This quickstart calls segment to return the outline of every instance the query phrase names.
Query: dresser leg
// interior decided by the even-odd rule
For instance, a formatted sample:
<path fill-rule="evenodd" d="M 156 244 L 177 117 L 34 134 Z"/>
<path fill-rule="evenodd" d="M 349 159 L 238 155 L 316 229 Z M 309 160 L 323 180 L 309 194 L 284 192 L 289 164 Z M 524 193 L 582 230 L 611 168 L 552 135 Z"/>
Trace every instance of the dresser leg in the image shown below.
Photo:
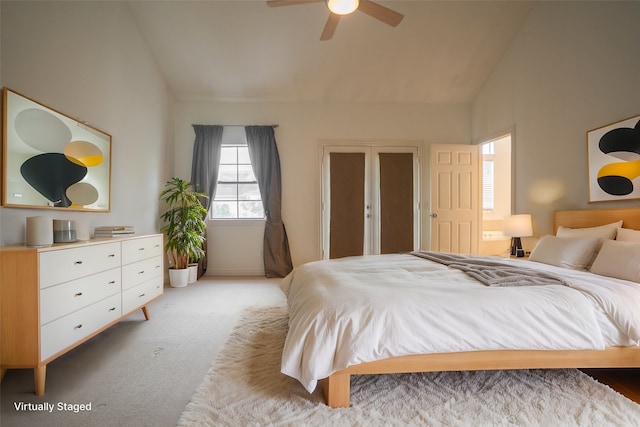
<path fill-rule="evenodd" d="M 43 396 L 45 393 L 46 368 L 46 364 L 34 368 L 35 395 L 39 396 Z"/>
<path fill-rule="evenodd" d="M 149 320 L 150 318 L 147 306 L 146 305 L 140 308 L 142 309 L 145 319 L 145 320 Z"/>
<path fill-rule="evenodd" d="M 1 382 L 7 370 L 6 368 L 1 368 L 0 371 L 0 382 Z"/>

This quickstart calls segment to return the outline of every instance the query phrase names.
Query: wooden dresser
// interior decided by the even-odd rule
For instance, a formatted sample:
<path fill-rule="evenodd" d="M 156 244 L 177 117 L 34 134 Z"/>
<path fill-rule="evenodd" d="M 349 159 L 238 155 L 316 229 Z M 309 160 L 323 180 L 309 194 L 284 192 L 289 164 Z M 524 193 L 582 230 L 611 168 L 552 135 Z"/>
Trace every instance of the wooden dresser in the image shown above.
<path fill-rule="evenodd" d="M 147 305 L 163 294 L 163 243 L 161 234 L 122 238 L 93 240 L 88 242 L 58 245 L 45 248 L 29 248 L 25 246 L 8 246 L 0 248 L 0 378 L 9 368 L 34 368 L 35 394 L 41 396 L 45 391 L 46 365 L 53 360 L 111 326 L 139 308 L 149 320 Z"/>

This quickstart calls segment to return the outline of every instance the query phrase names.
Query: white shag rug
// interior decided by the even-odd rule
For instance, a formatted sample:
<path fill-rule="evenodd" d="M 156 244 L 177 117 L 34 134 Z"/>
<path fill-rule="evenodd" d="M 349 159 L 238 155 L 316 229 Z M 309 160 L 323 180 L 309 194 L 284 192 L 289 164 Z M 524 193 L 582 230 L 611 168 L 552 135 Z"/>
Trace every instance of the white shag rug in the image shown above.
<path fill-rule="evenodd" d="M 248 309 L 178 421 L 179 426 L 465 426 L 640 426 L 640 406 L 576 369 L 451 372 L 408 374 L 351 376 L 351 408 L 331 409 L 324 404 L 320 387 L 311 395 L 295 380 L 280 373 L 281 354 L 288 325 L 286 306 Z"/>

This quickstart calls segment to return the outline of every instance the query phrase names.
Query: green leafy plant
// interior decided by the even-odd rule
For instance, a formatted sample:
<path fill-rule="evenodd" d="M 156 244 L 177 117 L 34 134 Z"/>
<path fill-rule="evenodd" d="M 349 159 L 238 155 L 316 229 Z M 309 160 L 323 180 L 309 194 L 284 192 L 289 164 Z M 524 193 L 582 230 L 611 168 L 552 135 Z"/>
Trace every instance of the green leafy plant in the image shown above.
<path fill-rule="evenodd" d="M 193 191 L 191 183 L 175 177 L 165 183 L 165 188 L 160 195 L 160 200 L 165 202 L 167 210 L 160 216 L 165 225 L 160 229 L 166 236 L 165 250 L 175 255 L 175 269 L 186 269 L 190 260 L 200 260 L 204 255 L 203 244 L 205 240 L 206 225 L 204 219 L 208 211 L 200 203 L 201 198 L 207 198 L 205 194 Z"/>

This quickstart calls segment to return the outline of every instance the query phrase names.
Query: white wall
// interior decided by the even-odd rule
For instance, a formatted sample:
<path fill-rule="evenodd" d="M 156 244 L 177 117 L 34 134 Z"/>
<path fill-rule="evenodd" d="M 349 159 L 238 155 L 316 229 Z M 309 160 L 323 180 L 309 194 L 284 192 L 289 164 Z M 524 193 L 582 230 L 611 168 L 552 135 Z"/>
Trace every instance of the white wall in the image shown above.
<path fill-rule="evenodd" d="M 319 140 L 385 140 L 389 141 L 408 140 L 425 142 L 424 154 L 428 154 L 428 143 L 449 143 L 468 144 L 470 140 L 470 105 L 384 104 L 264 103 L 230 103 L 178 102 L 176 108 L 175 132 L 176 160 L 175 173 L 185 179 L 190 179 L 191 161 L 194 134 L 191 124 L 279 124 L 276 135 L 281 160 L 283 183 L 283 218 L 288 235 L 294 266 L 320 258 L 320 173 Z M 428 159 L 422 161 L 422 247 L 429 247 Z M 221 248 L 240 243 L 236 241 L 217 241 L 210 244 L 216 247 Z"/>
<path fill-rule="evenodd" d="M 534 221 L 534 235 L 552 232 L 552 211 L 558 209 L 620 207 L 639 204 L 638 200 L 588 204 L 586 131 L 640 114 L 640 91 L 638 87 L 640 72 L 640 2 L 536 2 L 521 30 L 472 105 L 472 136 L 475 141 L 515 126 L 515 182 L 516 188 L 515 213 L 532 213 Z"/>
<path fill-rule="evenodd" d="M 320 258 L 320 196 L 318 140 L 423 140 L 427 156 L 429 143 L 465 143 L 491 136 L 515 126 L 516 213 L 533 213 L 535 234 L 550 232 L 552 209 L 638 205 L 638 201 L 589 204 L 587 184 L 586 131 L 640 113 L 637 84 L 640 68 L 638 52 L 640 36 L 640 2 L 537 2 L 513 43 L 471 107 L 463 105 L 386 104 L 327 104 L 209 103 L 187 102 L 175 104 L 124 3 L 116 2 L 0 2 L 0 83 L 112 134 L 113 138 L 112 179 L 112 213 L 98 214 L 64 212 L 65 219 L 88 219 L 92 225 L 127 223 L 146 233 L 157 231 L 159 225 L 157 196 L 165 180 L 172 175 L 189 178 L 193 138 L 192 124 L 280 124 L 276 132 L 283 166 L 283 215 L 296 265 Z M 25 216 L 42 215 L 60 217 L 59 211 L 0 208 L 1 244 L 23 243 Z M 423 247 L 428 246 L 428 159 L 423 159 Z"/>
<path fill-rule="evenodd" d="M 15 2 L 1 1 L 0 5 L 1 15 L 1 45 L 0 80 L 1 84 L 102 130 L 112 135 L 112 159 L 111 213 L 68 212 L 39 209 L 0 208 L 1 244 L 24 243 L 26 216 L 42 215 L 64 219 L 86 219 L 91 225 L 122 224 L 134 225 L 139 233 L 158 232 L 158 196 L 164 183 L 171 173 L 173 145 L 173 100 L 155 63 L 141 38 L 125 4 L 121 2 Z"/>
<path fill-rule="evenodd" d="M 264 275 L 263 247 L 265 222 L 261 220 L 219 220 L 207 222 L 207 275 Z"/>
<path fill-rule="evenodd" d="M 26 216 L 39 215 L 71 219 L 88 219 L 92 226 L 107 224 L 132 224 L 140 233 L 155 232 L 159 226 L 157 197 L 166 179 L 172 175 L 190 179 L 191 152 L 194 136 L 191 124 L 280 124 L 276 132 L 283 166 L 283 215 L 290 240 L 295 265 L 320 258 L 320 181 L 318 140 L 421 140 L 426 143 L 470 143 L 470 107 L 466 105 L 391 104 L 387 105 L 349 104 L 182 103 L 174 106 L 171 96 L 124 3 L 116 2 L 4 2 L 0 4 L 1 26 L 0 83 L 109 133 L 113 136 L 112 181 L 112 212 L 103 214 L 5 208 L 0 208 L 1 244 L 24 243 L 24 225 Z M 423 246 L 429 242 L 428 201 L 428 175 L 423 161 Z"/>

